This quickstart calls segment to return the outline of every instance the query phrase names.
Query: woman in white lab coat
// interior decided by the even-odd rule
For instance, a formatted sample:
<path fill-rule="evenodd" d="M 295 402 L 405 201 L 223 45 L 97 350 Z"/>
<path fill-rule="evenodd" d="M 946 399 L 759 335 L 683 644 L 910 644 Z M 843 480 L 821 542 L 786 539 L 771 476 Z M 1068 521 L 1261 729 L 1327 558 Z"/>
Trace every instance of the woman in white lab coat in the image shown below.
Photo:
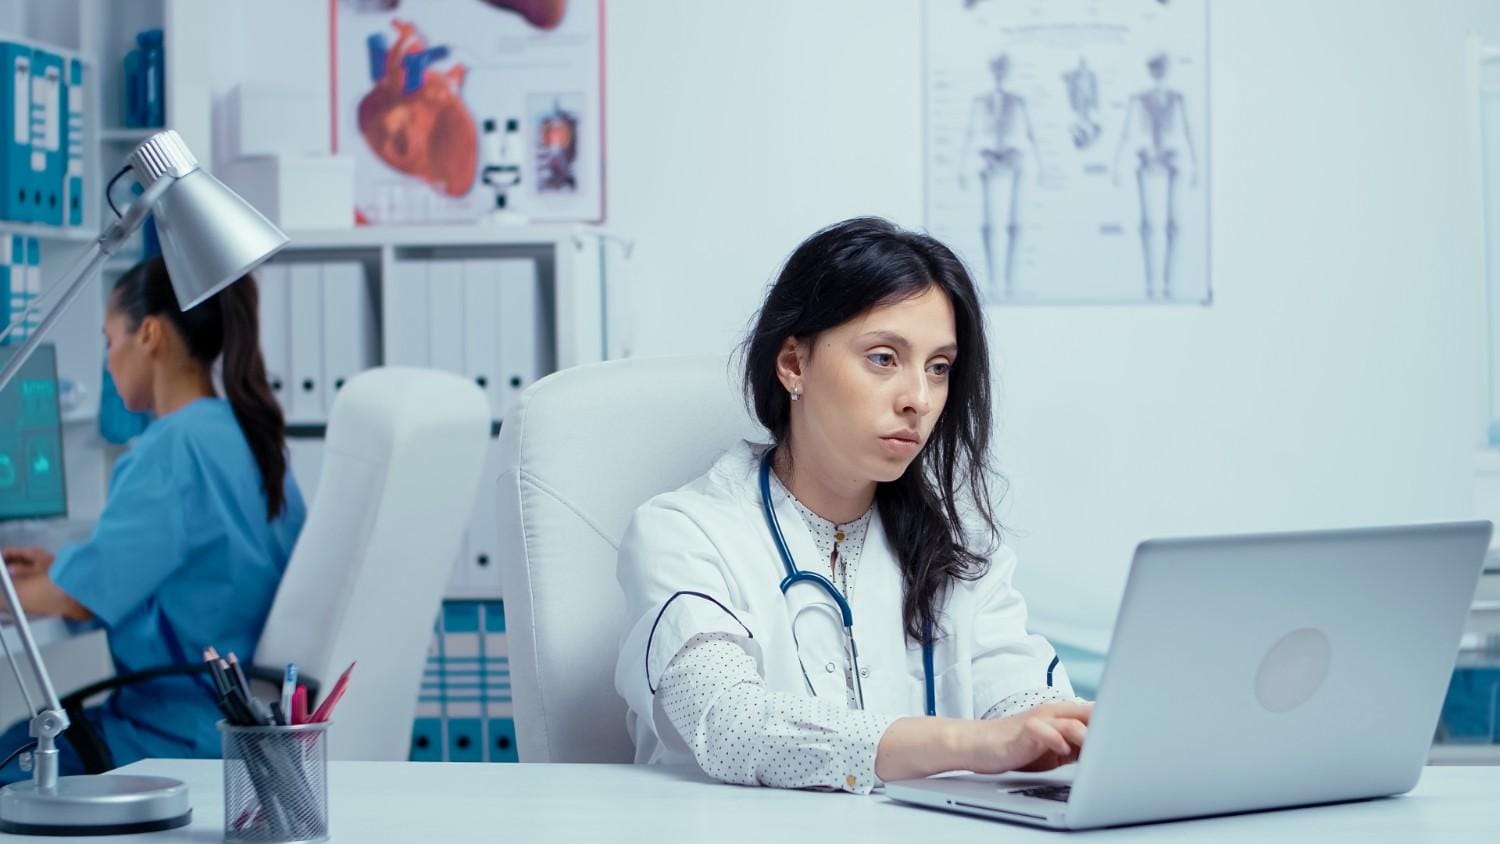
<path fill-rule="evenodd" d="M 1076 760 L 1086 733 L 1090 705 L 1077 700 L 1050 644 L 1027 631 L 1025 602 L 1011 584 L 1017 558 L 999 540 L 989 498 L 990 376 L 981 308 L 966 268 L 942 243 L 876 218 L 841 222 L 813 235 L 792 254 L 770 291 L 743 352 L 745 389 L 773 444 L 739 443 L 700 478 L 639 507 L 621 545 L 618 572 L 632 623 L 619 653 L 615 685 L 630 706 L 629 726 L 640 763 L 692 762 L 717 779 L 736 783 L 867 792 L 880 782 L 960 769 L 976 771 L 1045 770 Z M 847 600 L 849 628 L 834 593 Z"/>

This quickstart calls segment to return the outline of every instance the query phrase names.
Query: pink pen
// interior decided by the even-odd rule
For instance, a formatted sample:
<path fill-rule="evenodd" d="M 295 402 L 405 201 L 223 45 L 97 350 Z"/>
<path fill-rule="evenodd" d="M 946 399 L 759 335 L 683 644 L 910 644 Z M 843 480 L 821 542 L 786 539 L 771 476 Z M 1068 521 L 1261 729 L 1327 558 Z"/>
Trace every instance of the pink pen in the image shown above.
<path fill-rule="evenodd" d="M 339 678 L 330 693 L 318 707 L 309 720 L 310 723 L 322 722 L 328 720 L 332 713 L 333 709 L 345 692 L 350 675 L 356 663 L 351 663 Z"/>

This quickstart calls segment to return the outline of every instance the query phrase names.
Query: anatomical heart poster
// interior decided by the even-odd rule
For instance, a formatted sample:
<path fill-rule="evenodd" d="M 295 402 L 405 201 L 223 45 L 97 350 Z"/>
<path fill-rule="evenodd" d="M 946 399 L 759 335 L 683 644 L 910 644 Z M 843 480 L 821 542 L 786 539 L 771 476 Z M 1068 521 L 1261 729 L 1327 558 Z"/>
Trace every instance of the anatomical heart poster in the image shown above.
<path fill-rule="evenodd" d="M 330 0 L 334 53 L 335 150 L 355 160 L 355 219 L 364 224 L 470 223 L 488 220 L 552 222 L 600 221 L 604 218 L 602 52 L 603 0 Z"/>

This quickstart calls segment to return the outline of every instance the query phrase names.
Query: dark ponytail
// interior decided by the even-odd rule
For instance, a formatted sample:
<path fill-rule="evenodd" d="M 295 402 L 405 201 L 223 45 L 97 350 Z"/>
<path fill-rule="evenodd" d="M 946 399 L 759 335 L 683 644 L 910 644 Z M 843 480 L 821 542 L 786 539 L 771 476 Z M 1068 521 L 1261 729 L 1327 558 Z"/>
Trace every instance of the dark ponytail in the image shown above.
<path fill-rule="evenodd" d="M 271 391 L 259 343 L 258 290 L 252 277 L 246 276 L 187 312 L 180 310 L 164 260 L 159 256 L 141 261 L 117 281 L 111 295 L 111 308 L 128 318 L 131 331 L 136 331 L 147 316 L 165 316 L 185 343 L 192 358 L 208 369 L 222 354 L 222 378 L 226 396 L 260 470 L 266 500 L 268 521 L 277 518 L 285 509 L 285 480 L 287 469 L 284 416 Z"/>
<path fill-rule="evenodd" d="M 989 466 L 989 439 L 992 426 L 989 358 L 980 303 L 972 280 L 960 259 L 946 246 L 927 235 L 901 229 L 879 218 L 855 218 L 827 227 L 807 239 L 791 255 L 771 288 L 743 347 L 745 389 L 756 416 L 780 445 L 790 433 L 790 400 L 776 373 L 776 357 L 788 336 L 812 343 L 819 334 L 842 324 L 875 307 L 909 299 L 935 287 L 946 295 L 954 310 L 958 355 L 950 372 L 947 402 L 926 445 L 899 479 L 877 485 L 875 503 L 903 574 L 903 622 L 909 639 L 920 642 L 929 623 L 935 627 L 940 598 L 955 581 L 977 579 L 989 569 L 989 554 L 1001 536 L 991 503 L 990 477 L 1004 484 Z"/>

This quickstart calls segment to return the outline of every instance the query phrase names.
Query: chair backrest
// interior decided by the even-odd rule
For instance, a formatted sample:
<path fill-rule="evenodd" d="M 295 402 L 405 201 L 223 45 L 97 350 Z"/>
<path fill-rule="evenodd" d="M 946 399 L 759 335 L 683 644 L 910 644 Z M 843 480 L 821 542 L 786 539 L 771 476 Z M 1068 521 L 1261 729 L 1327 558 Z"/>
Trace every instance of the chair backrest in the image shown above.
<path fill-rule="evenodd" d="M 272 667 L 295 661 L 300 671 L 318 679 L 325 695 L 348 664 L 358 660 L 347 694 L 337 706 L 329 736 L 331 756 L 338 759 L 405 760 L 409 754 L 413 718 L 435 621 L 473 508 L 490 439 L 490 412 L 484 393 L 466 378 L 433 370 L 382 367 L 350 379 L 338 393 L 327 429 L 323 465 L 316 493 L 255 654 L 256 665 Z"/>
<path fill-rule="evenodd" d="M 499 519 L 502 574 L 518 749 L 522 761 L 581 762 L 631 762 L 634 753 L 625 727 L 626 705 L 614 690 L 613 675 L 620 640 L 629 622 L 616 575 L 616 551 L 635 508 L 656 494 L 673 489 L 704 473 L 738 439 L 758 436 L 726 358 L 701 356 L 628 360 L 578 367 L 553 374 L 528 388 L 500 431 Z"/>

